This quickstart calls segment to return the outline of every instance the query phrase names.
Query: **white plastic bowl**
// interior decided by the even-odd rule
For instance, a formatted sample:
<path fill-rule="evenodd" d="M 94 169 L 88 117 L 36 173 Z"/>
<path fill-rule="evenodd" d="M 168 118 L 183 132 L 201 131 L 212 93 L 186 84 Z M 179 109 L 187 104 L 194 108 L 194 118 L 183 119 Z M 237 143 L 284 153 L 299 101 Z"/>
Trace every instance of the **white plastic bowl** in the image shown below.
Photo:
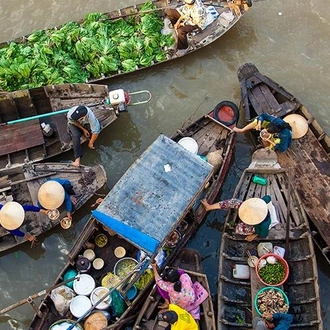
<path fill-rule="evenodd" d="M 179 144 L 186 149 L 194 154 L 197 154 L 198 150 L 198 145 L 196 141 L 193 138 L 189 137 L 184 137 L 178 141 L 178 145 Z"/>
<path fill-rule="evenodd" d="M 99 286 L 101 287 L 96 287 L 92 292 L 90 296 L 91 303 L 94 305 L 97 302 L 107 293 L 110 292 L 108 291 L 110 290 L 105 287 Z M 98 304 L 95 308 L 100 310 L 104 310 L 109 308 L 111 303 L 111 298 L 110 293 L 103 301 Z"/>
<path fill-rule="evenodd" d="M 83 295 L 79 295 L 75 297 L 74 297 L 71 302 L 70 305 L 70 310 L 73 316 L 77 317 L 75 318 L 79 318 L 82 316 L 91 308 L 92 304 L 89 298 Z"/>
<path fill-rule="evenodd" d="M 79 277 L 79 279 L 75 279 L 73 283 L 73 288 L 75 292 L 79 295 L 83 295 L 88 296 L 94 290 L 95 286 L 95 281 L 92 276 L 91 276 L 87 274 L 81 274 Z"/>

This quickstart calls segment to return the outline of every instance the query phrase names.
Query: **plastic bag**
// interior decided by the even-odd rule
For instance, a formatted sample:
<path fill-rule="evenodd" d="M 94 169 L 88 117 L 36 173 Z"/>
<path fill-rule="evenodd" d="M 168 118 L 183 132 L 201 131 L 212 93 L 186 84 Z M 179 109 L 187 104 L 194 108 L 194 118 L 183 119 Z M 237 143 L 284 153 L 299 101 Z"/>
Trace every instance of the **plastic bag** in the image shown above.
<path fill-rule="evenodd" d="M 115 317 L 119 317 L 123 314 L 126 309 L 126 305 L 120 294 L 118 290 L 115 290 L 111 292 L 111 298 L 112 303 L 111 304 L 114 318 Z"/>
<path fill-rule="evenodd" d="M 64 285 L 52 290 L 50 296 L 54 303 L 56 309 L 62 317 L 66 314 L 69 309 L 69 308 L 71 301 L 75 296 L 75 294 L 73 290 L 68 287 Z"/>

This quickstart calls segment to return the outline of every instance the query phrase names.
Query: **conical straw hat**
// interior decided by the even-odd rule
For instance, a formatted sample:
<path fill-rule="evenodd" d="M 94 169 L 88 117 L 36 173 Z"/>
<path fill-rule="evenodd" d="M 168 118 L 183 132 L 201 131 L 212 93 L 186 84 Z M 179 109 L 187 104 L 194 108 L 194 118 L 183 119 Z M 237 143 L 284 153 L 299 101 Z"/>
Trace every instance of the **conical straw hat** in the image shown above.
<path fill-rule="evenodd" d="M 250 198 L 243 202 L 239 208 L 238 212 L 239 216 L 240 219 L 245 223 L 249 225 L 256 225 L 260 223 L 266 218 L 268 211 L 267 205 L 265 201 L 263 199 L 259 198 Z"/>
<path fill-rule="evenodd" d="M 302 116 L 298 114 L 291 114 L 287 116 L 282 119 L 289 124 L 291 124 L 290 125 L 292 129 L 292 138 L 294 139 L 298 139 L 302 137 L 307 133 L 308 129 L 308 123 L 306 119 Z"/>
<path fill-rule="evenodd" d="M 60 183 L 56 182 L 58 181 L 50 180 L 41 185 L 41 186 L 38 192 L 38 199 L 42 207 L 46 209 L 51 210 L 59 208 L 62 204 L 64 200 L 65 196 L 65 192 L 63 187 Z"/>
<path fill-rule="evenodd" d="M 1 226 L 8 230 L 14 230 L 20 227 L 22 224 L 24 220 L 25 214 L 23 207 L 19 203 L 15 202 L 9 202 L 4 205 L 0 211 L 0 220 Z"/>

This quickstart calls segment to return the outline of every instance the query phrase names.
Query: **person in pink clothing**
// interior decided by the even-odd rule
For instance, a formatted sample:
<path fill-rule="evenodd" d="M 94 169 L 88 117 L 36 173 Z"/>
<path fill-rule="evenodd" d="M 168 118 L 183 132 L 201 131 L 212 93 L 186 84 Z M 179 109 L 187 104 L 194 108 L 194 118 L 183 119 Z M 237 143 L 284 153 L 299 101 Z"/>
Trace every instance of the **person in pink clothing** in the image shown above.
<path fill-rule="evenodd" d="M 192 315 L 194 319 L 200 319 L 200 309 L 198 305 L 197 308 L 194 304 L 197 298 L 193 284 L 191 279 L 189 275 L 179 270 L 172 268 L 165 268 L 162 277 L 158 274 L 157 267 L 156 263 L 151 263 L 153 270 L 156 283 L 159 289 L 166 292 L 169 296 L 163 295 L 165 302 L 160 308 L 167 308 L 169 304 L 174 304 L 188 311 Z"/>

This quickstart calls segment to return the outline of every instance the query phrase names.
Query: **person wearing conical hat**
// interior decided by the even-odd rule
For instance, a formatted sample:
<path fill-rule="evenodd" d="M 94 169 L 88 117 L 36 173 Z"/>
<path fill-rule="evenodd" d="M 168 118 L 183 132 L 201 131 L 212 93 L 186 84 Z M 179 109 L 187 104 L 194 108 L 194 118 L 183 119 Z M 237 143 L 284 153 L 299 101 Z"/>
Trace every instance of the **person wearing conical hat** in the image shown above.
<path fill-rule="evenodd" d="M 251 241 L 257 237 L 266 238 L 269 232 L 269 228 L 271 221 L 270 213 L 267 206 L 271 202 L 271 198 L 268 194 L 261 198 L 250 198 L 245 201 L 240 200 L 235 198 L 218 202 L 213 204 L 209 204 L 205 198 L 201 202 L 207 212 L 208 211 L 222 209 L 228 210 L 232 208 L 234 209 L 238 209 L 238 214 L 240 219 L 245 225 L 250 226 L 253 232 L 248 232 L 246 239 L 247 241 Z"/>
<path fill-rule="evenodd" d="M 83 150 L 80 139 L 83 134 L 89 141 L 88 145 L 90 149 L 95 149 L 94 144 L 101 130 L 101 126 L 98 120 L 91 109 L 85 106 L 75 106 L 70 109 L 67 114 L 68 126 L 68 131 L 72 139 L 73 145 L 74 155 L 75 159 L 73 163 L 74 166 L 80 166 L 80 160 L 83 154 Z"/>
<path fill-rule="evenodd" d="M 56 178 L 51 178 L 41 185 L 38 192 L 38 203 L 43 209 L 48 210 L 53 210 L 57 209 L 64 203 L 68 218 L 72 221 L 72 214 L 74 207 L 73 203 L 70 196 L 75 195 L 72 185 L 70 181 L 66 179 Z"/>
<path fill-rule="evenodd" d="M 40 207 L 32 205 L 22 205 L 17 202 L 13 201 L 12 202 L 8 202 L 4 205 L 0 204 L 0 222 L 1 226 L 11 233 L 13 236 L 23 237 L 31 242 L 36 241 L 36 237 L 29 233 L 25 233 L 19 230 L 24 221 L 25 213 L 26 211 L 39 212 L 44 213 L 42 214 L 47 214 L 47 211 L 40 208 Z"/>
<path fill-rule="evenodd" d="M 234 127 L 233 130 L 238 133 L 243 133 L 253 129 L 260 132 L 259 143 L 260 141 L 261 145 L 275 151 L 284 152 L 289 148 L 292 142 L 292 129 L 290 125 L 282 119 L 263 113 L 257 117 L 254 121 L 248 124 L 242 128 Z"/>

